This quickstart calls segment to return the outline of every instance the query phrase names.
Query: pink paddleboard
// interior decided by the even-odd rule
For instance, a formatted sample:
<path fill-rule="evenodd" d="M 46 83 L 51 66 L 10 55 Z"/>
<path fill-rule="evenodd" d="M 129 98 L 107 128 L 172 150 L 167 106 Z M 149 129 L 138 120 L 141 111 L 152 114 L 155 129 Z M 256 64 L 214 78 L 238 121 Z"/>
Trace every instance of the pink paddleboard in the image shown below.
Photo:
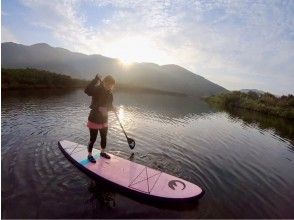
<path fill-rule="evenodd" d="M 87 147 L 83 145 L 65 140 L 63 140 L 58 142 L 60 148 L 67 158 L 84 171 L 91 174 L 91 176 L 105 179 L 124 188 L 141 194 L 164 199 L 189 199 L 201 196 L 203 194 L 203 190 L 196 185 L 187 181 L 160 171 L 130 161 L 111 154 L 110 153 L 111 159 L 106 159 L 100 156 L 100 151 L 94 148 L 92 154 L 97 162 L 94 164 L 88 161 L 87 156 Z"/>

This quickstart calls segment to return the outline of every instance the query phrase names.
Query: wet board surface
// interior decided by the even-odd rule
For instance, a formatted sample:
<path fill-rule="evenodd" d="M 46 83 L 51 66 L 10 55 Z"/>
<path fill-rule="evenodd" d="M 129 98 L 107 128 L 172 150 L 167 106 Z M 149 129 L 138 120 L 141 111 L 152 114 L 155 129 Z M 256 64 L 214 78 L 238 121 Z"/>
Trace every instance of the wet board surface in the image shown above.
<path fill-rule="evenodd" d="M 111 154 L 110 153 L 111 159 L 106 159 L 100 156 L 100 151 L 96 149 L 93 149 L 92 154 L 96 160 L 96 163 L 89 162 L 87 158 L 87 147 L 83 145 L 65 140 L 59 142 L 59 147 L 65 155 L 68 158 L 78 166 L 84 170 L 90 171 L 90 174 L 107 180 L 120 186 L 124 187 L 129 190 L 138 192 L 142 194 L 165 199 L 186 199 L 197 198 L 203 194 L 203 190 L 196 185 L 185 180 L 145 166 L 119 157 Z"/>

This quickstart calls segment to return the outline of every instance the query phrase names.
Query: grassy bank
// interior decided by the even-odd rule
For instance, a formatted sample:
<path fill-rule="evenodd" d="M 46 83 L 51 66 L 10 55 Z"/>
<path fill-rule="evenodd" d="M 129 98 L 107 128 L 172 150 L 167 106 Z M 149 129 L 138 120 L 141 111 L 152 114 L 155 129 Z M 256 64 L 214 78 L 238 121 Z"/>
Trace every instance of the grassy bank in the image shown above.
<path fill-rule="evenodd" d="M 1 89 L 18 89 L 41 88 L 74 88 L 83 87 L 89 82 L 85 80 L 74 79 L 69 76 L 61 74 L 54 73 L 49 71 L 28 68 L 24 69 L 1 69 Z"/>
<path fill-rule="evenodd" d="M 260 95 L 254 92 L 244 93 L 237 91 L 233 91 L 235 92 L 226 93 L 218 95 L 207 97 L 206 101 L 212 104 L 219 105 L 226 108 L 241 108 L 277 116 L 281 117 L 294 119 L 294 96 L 292 95 L 277 97 L 269 93 L 267 93 Z"/>

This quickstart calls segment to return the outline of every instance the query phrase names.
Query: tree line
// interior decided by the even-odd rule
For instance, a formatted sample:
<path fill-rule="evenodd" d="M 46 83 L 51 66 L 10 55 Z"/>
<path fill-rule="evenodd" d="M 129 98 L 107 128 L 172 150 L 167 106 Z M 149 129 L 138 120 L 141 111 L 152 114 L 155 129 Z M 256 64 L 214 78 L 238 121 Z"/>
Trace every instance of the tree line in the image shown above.
<path fill-rule="evenodd" d="M 69 76 L 55 73 L 44 70 L 40 70 L 31 68 L 21 69 L 7 69 L 1 68 L 1 85 L 2 89 L 10 89 L 33 88 L 69 88 L 84 87 L 88 82 L 87 80 L 75 79 Z"/>
<path fill-rule="evenodd" d="M 210 103 L 214 103 L 223 107 L 228 108 L 234 108 L 234 107 L 246 109 L 268 114 L 274 115 L 282 117 L 294 119 L 294 96 L 291 94 L 278 97 L 270 93 L 259 94 L 251 91 L 247 93 L 245 93 L 238 91 L 232 91 L 234 92 L 225 93 L 208 97 L 206 100 Z"/>

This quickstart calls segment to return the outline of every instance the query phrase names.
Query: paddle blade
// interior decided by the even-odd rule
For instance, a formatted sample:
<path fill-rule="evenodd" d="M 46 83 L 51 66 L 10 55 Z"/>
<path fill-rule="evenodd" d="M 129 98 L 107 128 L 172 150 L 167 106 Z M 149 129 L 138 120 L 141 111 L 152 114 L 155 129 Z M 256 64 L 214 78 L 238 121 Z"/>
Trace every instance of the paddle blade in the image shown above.
<path fill-rule="evenodd" d="M 127 138 L 128 143 L 130 148 L 133 149 L 134 149 L 135 145 L 135 141 L 132 139 L 131 138 Z"/>

